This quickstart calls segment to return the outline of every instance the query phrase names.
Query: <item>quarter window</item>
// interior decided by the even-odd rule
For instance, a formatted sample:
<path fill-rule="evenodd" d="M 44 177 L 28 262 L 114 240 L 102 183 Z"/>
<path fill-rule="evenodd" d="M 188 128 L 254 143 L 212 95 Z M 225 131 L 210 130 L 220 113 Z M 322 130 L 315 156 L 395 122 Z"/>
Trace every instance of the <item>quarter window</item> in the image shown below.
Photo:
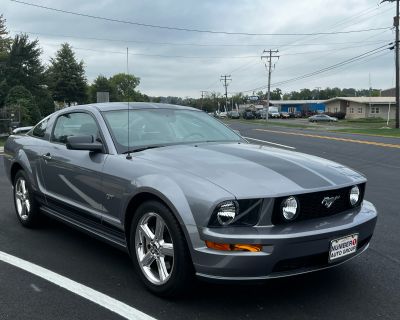
<path fill-rule="evenodd" d="M 58 117 L 55 125 L 52 137 L 52 141 L 62 143 L 66 143 L 69 136 L 86 136 L 91 135 L 95 138 L 97 138 L 99 132 L 98 127 L 96 122 L 92 116 L 86 113 L 81 112 L 72 113 L 64 114 Z"/>

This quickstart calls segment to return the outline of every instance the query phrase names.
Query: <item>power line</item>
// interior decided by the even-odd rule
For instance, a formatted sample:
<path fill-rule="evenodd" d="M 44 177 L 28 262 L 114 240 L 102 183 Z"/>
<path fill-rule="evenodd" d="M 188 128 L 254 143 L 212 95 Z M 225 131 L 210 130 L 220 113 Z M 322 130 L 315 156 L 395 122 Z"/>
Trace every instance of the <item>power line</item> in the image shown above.
<path fill-rule="evenodd" d="M 118 23 L 133 25 L 150 28 L 178 31 L 201 33 L 217 34 L 232 35 L 255 36 L 300 36 L 323 35 L 330 35 L 343 34 L 358 33 L 374 31 L 379 30 L 389 29 L 392 27 L 386 27 L 363 29 L 343 31 L 329 32 L 322 32 L 300 33 L 259 33 L 237 32 L 233 32 L 213 30 L 209 30 L 197 29 L 178 27 L 166 26 L 144 23 L 133 21 L 105 17 L 82 13 L 40 5 L 17 0 L 9 0 L 12 2 L 34 7 L 67 14 L 100 20 Z"/>
<path fill-rule="evenodd" d="M 35 35 L 60 38 L 61 37 L 66 38 L 86 40 L 101 41 L 107 42 L 130 43 L 140 43 L 154 45 L 184 46 L 209 47 L 265 47 L 266 43 L 260 44 L 253 44 L 233 43 L 227 44 L 197 43 L 187 43 L 165 42 L 152 41 L 144 40 L 122 39 L 94 37 L 88 37 L 72 35 L 64 34 L 58 34 L 37 32 L 20 30 L 12 30 L 10 31 L 16 34 L 19 33 L 23 33 Z M 305 44 L 268 44 L 272 47 L 289 46 L 318 46 L 337 45 L 341 45 L 363 43 L 383 43 L 391 40 L 387 40 L 365 41 L 356 41 L 334 42 L 309 43 Z"/>
<path fill-rule="evenodd" d="M 346 60 L 340 62 L 330 66 L 317 70 L 313 72 L 309 73 L 293 78 L 271 84 L 273 86 L 277 86 L 300 80 L 320 74 L 331 70 L 363 59 L 379 53 L 389 49 L 393 46 L 393 42 L 388 44 L 374 49 Z M 244 93 L 245 92 L 250 92 L 258 90 L 265 89 L 267 86 L 259 86 L 261 87 L 254 88 L 240 92 Z"/>
<path fill-rule="evenodd" d="M 174 58 L 195 59 L 246 59 L 258 57 L 260 56 L 195 56 L 173 55 L 153 54 L 141 53 L 129 53 L 129 55 L 136 56 L 156 57 L 169 58 Z M 120 51 L 101 50 L 99 49 L 86 48 L 71 46 L 73 49 L 78 50 L 90 51 L 97 52 L 115 54 L 126 54 L 126 52 Z"/>

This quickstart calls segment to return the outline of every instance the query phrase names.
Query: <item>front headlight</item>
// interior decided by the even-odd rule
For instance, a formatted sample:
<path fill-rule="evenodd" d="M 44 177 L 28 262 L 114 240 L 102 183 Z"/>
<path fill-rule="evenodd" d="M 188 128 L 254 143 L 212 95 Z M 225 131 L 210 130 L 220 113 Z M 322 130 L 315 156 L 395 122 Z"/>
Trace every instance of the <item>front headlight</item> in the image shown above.
<path fill-rule="evenodd" d="M 299 207 L 298 202 L 296 198 L 292 196 L 290 196 L 282 201 L 281 207 L 282 213 L 284 220 L 289 221 L 290 221 L 296 218 L 297 215 L 299 210 L 298 211 Z"/>
<path fill-rule="evenodd" d="M 208 226 L 213 227 L 240 226 L 254 226 L 258 221 L 260 216 L 260 212 L 262 203 L 262 199 L 245 199 L 243 200 L 230 200 L 224 201 L 218 204 L 215 208 L 210 218 Z"/>
<path fill-rule="evenodd" d="M 236 201 L 225 201 L 218 205 L 217 214 L 216 212 L 218 222 L 223 226 L 228 225 L 233 222 L 236 216 L 239 209 L 239 206 Z"/>
<path fill-rule="evenodd" d="M 349 200 L 351 205 L 354 206 L 358 204 L 360 199 L 360 190 L 358 186 L 353 186 L 350 191 L 349 198 Z"/>

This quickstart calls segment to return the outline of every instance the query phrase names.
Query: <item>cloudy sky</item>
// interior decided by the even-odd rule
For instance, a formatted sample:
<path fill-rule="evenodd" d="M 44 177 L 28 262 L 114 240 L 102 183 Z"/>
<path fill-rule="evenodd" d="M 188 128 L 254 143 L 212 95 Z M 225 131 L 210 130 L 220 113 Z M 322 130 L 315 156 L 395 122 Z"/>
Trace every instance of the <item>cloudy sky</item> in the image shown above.
<path fill-rule="evenodd" d="M 32 38 L 38 38 L 43 51 L 43 61 L 47 64 L 62 42 L 69 42 L 75 50 L 77 58 L 84 60 L 89 83 L 99 74 L 109 76 L 126 70 L 126 48 L 129 47 L 130 72 L 141 78 L 140 91 L 152 96 L 169 95 L 199 97 L 201 90 L 222 92 L 223 88 L 219 79 L 222 74 L 229 74 L 233 77 L 228 92 L 248 91 L 251 95 L 253 88 L 265 86 L 267 79 L 266 70 L 260 56 L 264 49 L 278 49 L 280 57 L 272 74 L 272 89 L 277 86 L 285 92 L 298 89 L 330 86 L 364 88 L 371 86 L 382 89 L 394 86 L 394 58 L 393 51 L 381 49 L 373 51 L 393 41 L 392 20 L 395 11 L 394 4 L 386 3 L 379 5 L 381 0 L 282 0 L 278 1 L 266 0 L 79 0 L 22 0 L 29 3 L 106 18 L 163 26 L 202 30 L 222 31 L 234 33 L 271 34 L 337 32 L 382 28 L 386 29 L 355 33 L 341 33 L 333 35 L 245 35 L 181 31 L 146 27 L 73 15 L 30 6 L 6 0 L 1 0 L 1 12 L 7 20 L 7 25 L 12 35 L 21 32 L 29 33 Z M 370 51 L 371 56 L 361 56 L 358 61 L 309 77 L 278 85 L 283 81 L 314 72 Z"/>

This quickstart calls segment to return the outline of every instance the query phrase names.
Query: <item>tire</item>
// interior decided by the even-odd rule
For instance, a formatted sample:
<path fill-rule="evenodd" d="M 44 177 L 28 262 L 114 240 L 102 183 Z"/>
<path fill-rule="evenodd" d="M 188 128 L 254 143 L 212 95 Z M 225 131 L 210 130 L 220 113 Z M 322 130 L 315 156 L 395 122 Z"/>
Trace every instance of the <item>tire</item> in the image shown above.
<path fill-rule="evenodd" d="M 130 247 L 131 257 L 136 271 L 149 291 L 157 295 L 164 297 L 174 297 L 182 295 L 193 281 L 194 275 L 193 267 L 186 241 L 183 233 L 178 222 L 168 208 L 163 204 L 157 201 L 148 201 L 139 206 L 135 213 L 131 223 L 130 236 Z M 159 223 L 164 223 L 163 231 L 160 234 L 155 227 Z"/>
<path fill-rule="evenodd" d="M 13 189 L 14 203 L 16 214 L 21 224 L 25 227 L 30 228 L 35 227 L 39 224 L 40 218 L 39 206 L 33 195 L 33 190 L 26 174 L 22 169 L 16 173 L 13 184 L 14 188 Z"/>

